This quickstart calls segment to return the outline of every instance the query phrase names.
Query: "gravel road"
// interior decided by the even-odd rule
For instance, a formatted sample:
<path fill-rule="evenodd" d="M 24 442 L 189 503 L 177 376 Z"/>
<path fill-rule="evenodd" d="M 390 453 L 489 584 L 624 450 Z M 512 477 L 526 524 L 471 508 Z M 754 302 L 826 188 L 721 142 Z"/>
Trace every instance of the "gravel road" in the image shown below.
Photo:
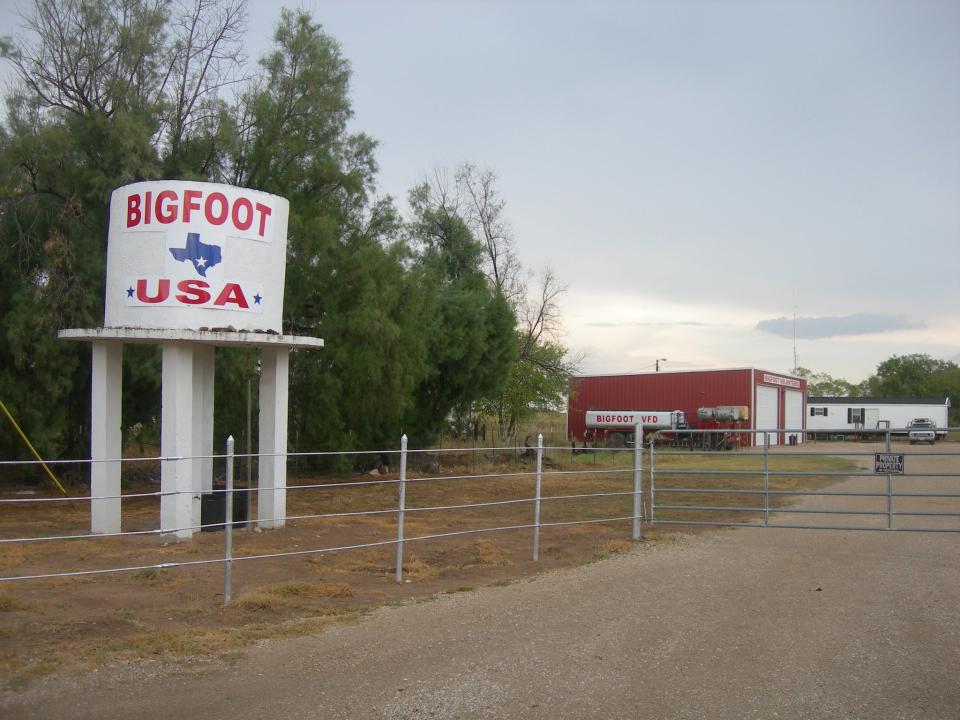
<path fill-rule="evenodd" d="M 20 693 L 0 697 L 0 716 L 7 718 L 134 718 L 138 720 L 200 718 L 701 718 L 713 720 L 753 718 L 960 719 L 960 534 L 737 529 L 642 545 L 631 553 L 568 571 L 378 612 L 358 624 L 336 626 L 315 637 L 262 643 L 232 662 L 206 660 L 178 665 L 128 665 L 71 677 L 50 677 Z"/>

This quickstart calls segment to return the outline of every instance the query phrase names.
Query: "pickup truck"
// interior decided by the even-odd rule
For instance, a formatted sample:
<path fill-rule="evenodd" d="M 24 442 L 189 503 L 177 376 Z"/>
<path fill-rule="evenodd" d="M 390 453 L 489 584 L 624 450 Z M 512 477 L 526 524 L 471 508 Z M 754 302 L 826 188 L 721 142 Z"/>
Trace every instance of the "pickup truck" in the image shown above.
<path fill-rule="evenodd" d="M 919 418 L 911 421 L 908 427 L 908 437 L 910 444 L 924 442 L 935 443 L 937 436 L 935 423 L 928 419 L 923 418 Z"/>

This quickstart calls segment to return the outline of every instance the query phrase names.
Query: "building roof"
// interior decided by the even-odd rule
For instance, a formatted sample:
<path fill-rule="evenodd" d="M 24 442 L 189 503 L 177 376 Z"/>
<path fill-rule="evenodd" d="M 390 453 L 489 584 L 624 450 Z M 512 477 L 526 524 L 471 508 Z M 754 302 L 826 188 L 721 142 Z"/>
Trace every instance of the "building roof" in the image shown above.
<path fill-rule="evenodd" d="M 573 379 L 588 379 L 610 377 L 627 377 L 696 374 L 723 373 L 749 371 L 762 372 L 787 378 L 802 380 L 806 379 L 787 372 L 773 371 L 755 367 L 734 367 L 730 368 L 723 368 L 697 369 L 693 368 L 681 369 L 664 369 L 658 372 L 652 371 L 630 371 L 607 373 L 586 374 L 573 376 Z"/>
<path fill-rule="evenodd" d="M 940 406 L 945 405 L 949 407 L 951 405 L 949 397 L 919 398 L 888 398 L 859 396 L 855 397 L 845 397 L 809 396 L 807 404 L 824 404 L 851 405 L 858 404 L 865 405 L 869 404 L 884 405 L 931 405 Z"/>

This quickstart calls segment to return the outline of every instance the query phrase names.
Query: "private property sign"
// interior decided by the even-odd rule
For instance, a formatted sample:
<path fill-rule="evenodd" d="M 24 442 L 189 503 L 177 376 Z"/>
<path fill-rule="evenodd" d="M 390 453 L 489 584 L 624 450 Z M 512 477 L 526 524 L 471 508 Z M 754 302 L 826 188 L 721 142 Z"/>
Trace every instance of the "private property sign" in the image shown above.
<path fill-rule="evenodd" d="M 904 474 L 904 454 L 900 453 L 875 453 L 875 465 L 874 474 Z"/>
<path fill-rule="evenodd" d="M 288 210 L 287 199 L 257 191 L 219 184 L 178 181 L 141 182 L 119 188 L 112 193 L 108 239 L 105 317 L 105 327 L 188 329 L 231 328 L 235 330 L 281 332 Z"/>

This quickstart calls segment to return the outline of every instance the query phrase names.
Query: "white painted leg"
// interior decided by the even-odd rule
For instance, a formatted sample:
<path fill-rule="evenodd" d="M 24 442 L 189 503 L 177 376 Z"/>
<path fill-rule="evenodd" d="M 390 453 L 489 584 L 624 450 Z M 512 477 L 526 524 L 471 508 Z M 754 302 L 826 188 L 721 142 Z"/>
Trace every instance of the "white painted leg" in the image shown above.
<path fill-rule="evenodd" d="M 192 466 L 194 490 L 197 494 L 208 493 L 213 490 L 213 461 L 210 457 L 213 453 L 214 383 L 214 345 L 196 345 L 192 347 L 194 352 L 193 371 L 193 398 L 194 442 L 193 454 L 197 456 Z M 193 525 L 199 525 L 201 521 L 199 502 L 194 508 Z"/>
<path fill-rule="evenodd" d="M 264 348 L 261 355 L 262 365 L 259 401 L 259 445 L 258 520 L 261 527 L 283 527 L 286 514 L 286 469 L 289 356 L 289 349 Z"/>
<path fill-rule="evenodd" d="M 106 459 L 117 459 L 121 458 L 122 358 L 123 347 L 121 343 L 94 342 L 92 347 L 91 440 L 91 497 L 96 499 L 91 500 L 91 532 L 98 534 L 121 532 L 121 462 L 101 462 Z"/>
<path fill-rule="evenodd" d="M 193 484 L 193 455 L 197 446 L 194 436 L 194 351 L 189 343 L 163 343 L 162 377 L 161 454 L 166 457 L 180 457 L 185 459 L 163 461 L 161 473 L 161 531 L 173 533 L 179 539 L 191 538 L 193 532 L 194 516 L 199 517 L 199 498 Z"/>

